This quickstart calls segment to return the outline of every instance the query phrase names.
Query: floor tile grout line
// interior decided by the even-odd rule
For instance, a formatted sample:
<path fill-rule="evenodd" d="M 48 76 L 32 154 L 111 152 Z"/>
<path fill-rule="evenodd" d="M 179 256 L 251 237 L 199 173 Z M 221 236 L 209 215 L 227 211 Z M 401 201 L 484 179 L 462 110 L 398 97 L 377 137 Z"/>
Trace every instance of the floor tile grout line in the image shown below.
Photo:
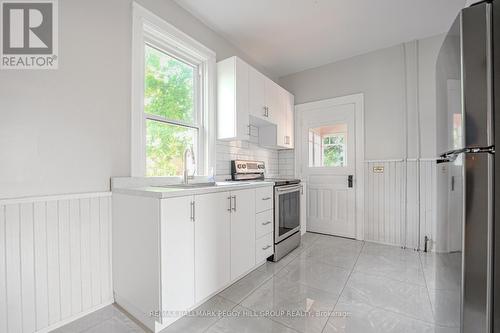
<path fill-rule="evenodd" d="M 430 307 L 434 322 L 436 325 L 436 317 L 434 309 L 432 303 L 431 299 L 430 294 L 429 288 L 427 282 L 427 278 L 426 278 L 424 270 L 422 260 L 420 252 L 419 255 L 420 264 L 423 274 L 424 280 L 426 287 L 427 294 Z"/>
<path fill-rule="evenodd" d="M 449 326 L 438 325 L 434 322 L 427 321 L 423 319 L 414 317 L 403 313 L 397 312 L 394 311 L 383 307 L 366 303 L 368 305 L 374 308 L 378 309 L 398 315 L 406 318 L 435 326 L 443 327 L 447 327 Z M 426 286 L 427 293 L 429 298 L 429 303 L 430 301 L 430 297 L 428 293 L 428 289 Z M 433 315 L 433 321 L 434 319 L 434 315 L 432 311 L 432 304 L 431 306 L 431 311 Z M 352 274 L 351 274 L 347 282 L 349 282 L 350 279 Z M 355 264 L 353 267 L 353 271 L 354 273 Z M 360 272 L 358 272 L 364 274 L 366 273 Z M 342 294 L 343 292 L 345 290 L 342 290 Z M 419 259 L 420 261 L 420 257 L 419 255 Z M 363 247 L 364 249 L 364 244 Z"/>
<path fill-rule="evenodd" d="M 288 325 L 278 321 L 274 319 L 272 318 L 274 317 L 263 316 L 262 318 L 266 319 L 278 324 L 294 331 L 298 333 L 305 333 L 293 327 L 291 327 Z M 239 305 L 243 308 L 249 310 L 247 311 L 257 312 L 257 311 L 242 305 Z"/>
<path fill-rule="evenodd" d="M 402 283 L 411 285 L 427 289 L 427 285 L 425 283 L 424 285 L 413 282 L 407 281 L 403 281 L 396 279 L 392 278 L 389 276 L 377 274 L 366 271 L 361 271 L 357 270 L 354 272 L 375 277 L 384 278 L 388 279 L 392 281 Z"/>
<path fill-rule="evenodd" d="M 215 325 L 224 318 L 226 317 L 224 316 L 220 316 L 211 324 L 203 330 L 202 331 L 202 332 L 206 332 L 212 327 Z M 218 297 L 220 297 L 227 301 L 230 301 L 230 302 L 235 305 L 231 307 L 228 311 L 232 311 L 239 305 L 236 303 L 231 301 L 226 299 L 221 296 Z M 214 297 L 218 296 L 218 294 L 214 296 Z"/>
<path fill-rule="evenodd" d="M 435 322 L 429 321 L 409 315 L 405 313 L 397 312 L 390 309 L 364 302 L 363 303 L 367 305 L 368 305 L 373 308 L 381 310 L 409 319 L 435 326 L 447 328 L 454 328 L 454 327 L 437 324 Z"/>
<path fill-rule="evenodd" d="M 345 289 L 350 280 L 353 273 L 358 260 L 360 256 L 365 245 L 365 244 L 364 240 L 363 243 L 359 252 L 357 256 L 354 264 L 352 267 L 348 277 L 345 282 L 343 287 L 328 317 L 321 331 L 322 333 L 324 332 L 333 312 L 334 312 L 337 305 L 340 300 Z"/>

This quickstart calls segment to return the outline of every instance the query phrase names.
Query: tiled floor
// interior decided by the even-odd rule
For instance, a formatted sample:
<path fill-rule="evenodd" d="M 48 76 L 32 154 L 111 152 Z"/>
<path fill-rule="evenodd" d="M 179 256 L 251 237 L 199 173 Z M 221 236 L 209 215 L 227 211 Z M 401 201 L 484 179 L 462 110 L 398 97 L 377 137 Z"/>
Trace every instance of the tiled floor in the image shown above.
<path fill-rule="evenodd" d="M 226 332 L 249 333 L 278 332 L 331 333 L 335 332 L 358 333 L 428 332 L 451 333 L 459 332 L 459 280 L 460 258 L 459 254 L 428 254 L 377 244 L 308 233 L 303 237 L 301 246 L 277 263 L 268 262 L 208 301 L 196 310 L 201 315 L 181 318 L 163 332 Z M 114 306 L 110 306 L 61 328 L 56 332 L 98 332 L 102 333 L 143 332 L 141 328 L 127 317 Z"/>

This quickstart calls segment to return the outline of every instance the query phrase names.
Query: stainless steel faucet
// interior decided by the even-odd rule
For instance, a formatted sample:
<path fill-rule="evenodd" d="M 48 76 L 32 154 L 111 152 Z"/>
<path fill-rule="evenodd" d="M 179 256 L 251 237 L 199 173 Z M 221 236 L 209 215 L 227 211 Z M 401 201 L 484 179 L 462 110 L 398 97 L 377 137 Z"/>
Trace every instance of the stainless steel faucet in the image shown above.
<path fill-rule="evenodd" d="M 183 178 L 184 184 L 188 184 L 188 181 L 189 179 L 194 177 L 194 175 L 189 176 L 188 174 L 187 165 L 187 158 L 188 154 L 190 155 L 192 160 L 192 164 L 195 165 L 195 158 L 194 153 L 192 147 L 189 147 L 185 149 L 184 154 L 184 169 Z"/>

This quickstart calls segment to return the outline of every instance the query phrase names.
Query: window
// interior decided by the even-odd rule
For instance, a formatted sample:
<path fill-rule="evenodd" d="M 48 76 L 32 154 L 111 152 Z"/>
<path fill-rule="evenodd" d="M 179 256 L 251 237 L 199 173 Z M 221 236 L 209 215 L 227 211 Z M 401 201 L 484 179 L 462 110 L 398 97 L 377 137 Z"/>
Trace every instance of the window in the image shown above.
<path fill-rule="evenodd" d="M 200 175 L 207 175 L 209 170 L 213 170 L 215 153 L 214 102 L 213 90 L 215 83 L 215 54 L 183 33 L 140 6 L 134 3 L 133 73 L 132 138 L 132 176 L 182 176 L 184 168 L 183 161 L 184 152 L 188 147 L 194 151 L 196 165 L 189 165 L 190 172 Z"/>
<path fill-rule="evenodd" d="M 347 124 L 337 124 L 329 126 L 323 126 L 309 129 L 309 167 L 345 167 L 347 164 L 346 154 L 347 144 Z"/>
<path fill-rule="evenodd" d="M 144 114 L 146 125 L 146 176 L 173 176 L 182 175 L 183 169 L 183 157 L 185 149 L 192 148 L 197 157 L 198 143 L 204 139 L 199 136 L 200 131 L 199 116 L 195 106 L 196 77 L 198 72 L 198 67 L 183 62 L 147 44 L 145 50 Z"/>
<path fill-rule="evenodd" d="M 345 166 L 345 133 L 335 133 L 337 134 L 328 135 L 323 138 L 323 147 L 322 151 L 323 157 L 323 166 L 330 166 L 341 167 Z"/>

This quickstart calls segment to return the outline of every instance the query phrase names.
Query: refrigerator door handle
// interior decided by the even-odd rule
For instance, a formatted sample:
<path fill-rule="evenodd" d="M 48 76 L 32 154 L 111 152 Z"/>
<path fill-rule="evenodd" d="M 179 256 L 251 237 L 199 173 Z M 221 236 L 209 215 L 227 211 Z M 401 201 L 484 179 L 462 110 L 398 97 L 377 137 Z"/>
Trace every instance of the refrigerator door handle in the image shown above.
<path fill-rule="evenodd" d="M 455 150 L 449 151 L 441 155 L 439 159 L 436 161 L 439 165 L 441 163 L 454 162 L 458 156 L 458 155 L 463 154 L 467 154 L 486 153 L 495 154 L 495 147 L 493 144 L 492 146 L 484 147 L 480 147 L 466 148 Z"/>
<path fill-rule="evenodd" d="M 441 155 L 441 158 L 446 158 L 451 156 L 455 156 L 464 153 L 489 153 L 494 154 L 495 152 L 495 147 L 493 144 L 492 146 L 482 147 L 478 147 L 464 148 L 456 150 L 449 151 Z"/>

